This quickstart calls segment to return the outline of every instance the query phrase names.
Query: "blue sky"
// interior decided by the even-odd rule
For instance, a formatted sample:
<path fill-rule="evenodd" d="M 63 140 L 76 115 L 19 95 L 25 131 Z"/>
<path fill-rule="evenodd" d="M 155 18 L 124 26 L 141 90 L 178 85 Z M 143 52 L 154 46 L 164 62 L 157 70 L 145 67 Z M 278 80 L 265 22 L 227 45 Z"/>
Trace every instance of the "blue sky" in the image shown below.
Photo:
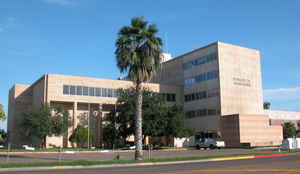
<path fill-rule="evenodd" d="M 0 102 L 7 108 L 9 89 L 16 83 L 30 84 L 46 73 L 68 74 L 116 79 L 120 74 L 116 66 L 114 52 L 115 48 L 114 44 L 116 39 L 118 30 L 123 26 L 129 24 L 131 17 L 142 16 L 151 23 L 155 23 L 159 29 L 159 35 L 163 38 L 167 32 L 168 42 L 168 50 L 174 57 L 216 41 L 221 41 L 256 49 L 260 50 L 261 54 L 262 72 L 264 95 L 264 99 L 271 102 L 271 109 L 300 110 L 300 51 L 300 1 L 294 0 L 288 1 L 271 0 L 267 1 L 255 0 L 242 1 L 194 0 L 186 1 L 166 0 L 162 1 L 138 0 L 134 1 L 114 0 L 109 1 L 99 0 L 0 0 L 0 58 L 1 62 L 0 75 Z M 0 126 L 6 128 L 6 123 L 0 123 Z"/>

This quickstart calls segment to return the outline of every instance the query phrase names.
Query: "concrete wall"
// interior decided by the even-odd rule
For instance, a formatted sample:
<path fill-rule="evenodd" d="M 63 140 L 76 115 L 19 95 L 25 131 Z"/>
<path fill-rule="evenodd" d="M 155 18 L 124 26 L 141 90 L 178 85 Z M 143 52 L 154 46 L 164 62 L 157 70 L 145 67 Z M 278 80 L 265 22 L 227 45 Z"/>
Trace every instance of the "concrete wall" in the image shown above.
<path fill-rule="evenodd" d="M 30 106 L 37 108 L 41 107 L 43 104 L 48 103 L 50 106 L 61 105 L 68 110 L 70 116 L 74 119 L 73 126 L 68 131 L 68 136 L 63 139 L 60 137 L 47 137 L 47 145 L 66 146 L 72 146 L 68 139 L 74 129 L 80 124 L 87 127 L 88 103 L 90 106 L 90 126 L 91 130 L 94 135 L 94 142 L 99 144 L 102 136 L 103 136 L 100 130 L 102 125 L 102 120 L 106 113 L 107 113 L 111 110 L 106 107 L 116 104 L 117 98 L 109 97 L 89 96 L 67 95 L 63 94 L 63 85 L 71 85 L 92 87 L 99 88 L 111 88 L 115 89 L 135 87 L 133 83 L 129 81 L 94 78 L 65 75 L 52 74 L 48 74 L 43 76 L 31 85 L 16 85 L 10 90 L 9 99 L 8 129 L 10 134 L 10 142 L 17 145 L 28 144 L 32 144 L 33 141 L 25 138 L 22 134 L 22 128 L 21 124 L 23 120 L 23 112 Z M 143 87 L 155 92 L 164 93 L 176 93 L 176 104 L 183 104 L 183 88 L 179 86 L 175 86 L 145 83 Z M 175 103 L 173 102 L 167 102 L 168 105 Z"/>
<path fill-rule="evenodd" d="M 208 115 L 206 116 L 199 116 L 192 118 L 187 119 L 187 123 L 188 127 L 196 130 L 197 131 L 219 131 L 219 115 Z M 184 102 L 184 109 L 186 112 L 191 111 L 196 111 L 202 109 L 211 109 L 220 110 L 220 97 L 218 96 L 208 98 L 186 102 Z M 200 58 L 211 54 L 216 53 L 217 55 L 217 43 L 214 43 L 199 49 L 190 52 L 176 58 L 175 59 L 179 65 L 180 62 L 183 68 L 183 64 Z M 192 85 L 184 85 L 184 94 L 196 93 L 201 91 L 205 91 L 209 92 L 211 91 L 215 91 L 219 92 L 220 87 L 218 79 L 210 79 L 212 80 L 203 81 L 199 83 L 196 83 Z M 182 83 L 184 83 L 184 79 L 185 79 L 197 76 L 201 74 L 214 71 L 218 71 L 219 68 L 218 61 L 212 61 L 201 65 L 193 66 L 192 68 L 183 70 L 183 76 L 184 78 Z M 173 76 L 170 76 L 171 79 Z"/>
<path fill-rule="evenodd" d="M 220 127 L 222 138 L 225 142 L 225 145 L 231 147 L 237 147 L 241 145 L 240 139 L 239 116 L 237 115 L 226 115 L 228 116 L 224 116 L 220 117 Z"/>
<path fill-rule="evenodd" d="M 282 128 L 281 126 L 273 126 L 269 125 L 269 119 L 267 115 L 258 115 L 234 114 L 236 115 L 221 116 L 221 132 L 222 136 L 225 140 L 226 146 L 239 146 L 239 144 L 246 144 L 252 146 L 261 146 L 280 145 L 283 139 Z"/>
<path fill-rule="evenodd" d="M 106 97 L 85 96 L 67 95 L 63 95 L 63 85 L 73 85 L 93 87 L 102 88 L 114 88 L 112 89 L 127 88 L 134 87 L 134 85 L 131 81 L 117 80 L 106 79 L 86 77 L 74 76 L 69 75 L 47 74 L 47 102 L 54 101 L 72 102 L 77 101 L 75 102 L 90 103 L 95 103 L 114 104 L 118 98 Z M 183 101 L 182 92 L 182 88 L 175 86 L 145 83 L 143 87 L 147 88 L 155 92 L 166 93 L 176 93 L 176 102 L 181 105 Z"/>
<path fill-rule="evenodd" d="M 221 115 L 240 114 L 264 114 L 263 107 L 262 84 L 261 72 L 260 55 L 259 51 L 243 47 L 228 44 L 220 42 L 218 42 L 219 62 L 219 71 L 221 99 Z"/>
<path fill-rule="evenodd" d="M 161 64 L 161 68 L 157 73 L 152 79 L 151 82 L 154 83 L 164 84 L 173 85 L 183 86 L 184 85 L 183 68 L 182 59 L 174 58 Z"/>
<path fill-rule="evenodd" d="M 280 126 L 273 126 L 269 124 L 269 119 L 267 115 L 239 115 L 240 127 L 240 135 L 241 143 L 246 143 L 250 142 L 252 147 L 253 146 L 264 146 L 275 145 L 279 145 L 282 143 L 283 137 L 282 127 Z"/>
<path fill-rule="evenodd" d="M 43 104 L 44 106 L 45 100 L 45 76 L 42 77 L 31 86 L 33 93 L 32 101 L 32 105 L 37 108 L 40 108 Z"/>
<path fill-rule="evenodd" d="M 20 145 L 23 143 L 30 142 L 30 140 L 26 139 L 23 134 L 23 130 L 21 125 L 23 121 L 23 113 L 26 109 L 32 105 L 32 90 L 28 87 L 31 85 L 18 84 L 16 84 L 10 89 L 9 93 L 9 97 L 8 118 L 8 136 L 9 134 L 8 141 L 13 145 Z"/>

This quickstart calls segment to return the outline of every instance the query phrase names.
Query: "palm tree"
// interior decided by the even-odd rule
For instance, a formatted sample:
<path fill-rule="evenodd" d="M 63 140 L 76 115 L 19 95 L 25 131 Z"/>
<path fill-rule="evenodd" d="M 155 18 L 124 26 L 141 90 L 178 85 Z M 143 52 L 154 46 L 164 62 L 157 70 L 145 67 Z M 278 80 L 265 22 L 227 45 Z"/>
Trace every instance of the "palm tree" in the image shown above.
<path fill-rule="evenodd" d="M 131 26 L 125 26 L 120 29 L 116 43 L 116 47 L 117 47 L 115 52 L 117 61 L 117 65 L 121 73 L 128 73 L 128 77 L 135 83 L 135 89 L 137 94 L 136 99 L 136 108 L 135 131 L 135 146 L 136 144 L 135 159 L 138 160 L 143 160 L 142 143 L 142 82 L 149 82 L 151 78 L 156 72 L 159 69 L 162 56 L 162 39 L 156 36 L 158 31 L 155 24 L 148 25 L 148 21 L 144 21 L 143 17 L 136 17 L 131 20 Z"/>

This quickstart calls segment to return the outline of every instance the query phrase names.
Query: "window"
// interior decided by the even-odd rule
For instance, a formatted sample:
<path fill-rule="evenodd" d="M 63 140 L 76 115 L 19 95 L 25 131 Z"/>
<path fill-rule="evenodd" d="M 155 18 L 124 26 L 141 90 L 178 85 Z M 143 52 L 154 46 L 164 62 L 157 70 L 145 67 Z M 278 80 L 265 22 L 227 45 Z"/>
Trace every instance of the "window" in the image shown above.
<path fill-rule="evenodd" d="M 198 110 L 198 116 L 206 116 L 207 114 L 207 109 L 202 109 Z"/>
<path fill-rule="evenodd" d="M 217 59 L 217 53 L 214 53 L 204 56 L 201 57 L 191 61 L 189 61 L 185 63 L 184 64 L 184 70 L 186 70 L 192 68 L 194 66 L 202 65 L 203 64 L 213 61 Z"/>
<path fill-rule="evenodd" d="M 171 101 L 171 95 L 169 94 L 167 94 L 167 101 Z"/>
<path fill-rule="evenodd" d="M 176 100 L 176 94 L 172 94 L 168 93 L 166 94 L 162 94 L 162 95 L 166 101 L 171 102 L 177 101 Z"/>
<path fill-rule="evenodd" d="M 116 89 L 112 89 L 112 97 L 118 97 L 118 90 Z"/>
<path fill-rule="evenodd" d="M 208 93 L 208 97 L 218 97 L 219 95 L 219 91 L 213 90 L 215 91 L 209 91 Z"/>
<path fill-rule="evenodd" d="M 187 111 L 186 113 L 186 117 L 189 118 L 193 118 L 197 115 L 195 115 L 195 111 Z"/>
<path fill-rule="evenodd" d="M 191 99 L 192 101 L 195 100 L 195 94 L 193 93 L 194 94 L 189 94 L 191 95 Z"/>
<path fill-rule="evenodd" d="M 104 88 L 85 87 L 83 86 L 65 85 L 63 85 L 63 86 L 63 94 L 66 95 L 90 96 L 94 96 L 111 97 L 118 97 L 118 89 Z M 171 93 L 169 101 L 174 101 L 175 96 L 174 95 L 176 94 L 172 94 Z"/>
<path fill-rule="evenodd" d="M 195 78 L 187 78 L 186 80 L 185 78 L 184 84 L 187 85 L 193 85 L 195 82 Z"/>
<path fill-rule="evenodd" d="M 106 88 L 102 88 L 101 95 L 102 93 L 102 97 L 107 97 L 107 89 Z"/>
<path fill-rule="evenodd" d="M 108 89 L 107 91 L 108 95 L 107 93 L 108 97 L 112 97 L 112 89 Z"/>
<path fill-rule="evenodd" d="M 83 94 L 84 96 L 88 96 L 88 91 L 89 93 L 88 88 L 89 87 L 83 87 Z"/>
<path fill-rule="evenodd" d="M 95 88 L 90 87 L 89 90 L 89 96 L 95 96 L 95 91 L 94 90 Z"/>
<path fill-rule="evenodd" d="M 208 115 L 217 115 L 217 110 L 215 109 L 208 109 Z"/>
<path fill-rule="evenodd" d="M 76 93 L 76 87 L 74 86 L 70 86 L 70 95 L 75 95 Z"/>
<path fill-rule="evenodd" d="M 174 101 L 175 103 L 176 99 L 176 94 L 172 94 L 172 101 Z"/>
<path fill-rule="evenodd" d="M 82 86 L 77 86 L 76 90 L 77 88 L 77 95 L 82 95 Z"/>
<path fill-rule="evenodd" d="M 186 70 L 192 68 L 193 65 L 192 62 L 186 62 L 188 63 L 184 63 L 184 70 Z"/>
<path fill-rule="evenodd" d="M 206 91 L 203 91 L 199 93 L 200 99 L 202 99 L 207 98 L 207 94 Z"/>
<path fill-rule="evenodd" d="M 185 98 L 185 102 L 189 101 L 188 100 L 188 96 L 186 95 L 183 97 Z"/>
<path fill-rule="evenodd" d="M 63 85 L 63 94 L 69 95 L 70 93 L 70 86 L 68 85 Z"/>
<path fill-rule="evenodd" d="M 95 88 L 95 96 L 101 96 L 101 92 L 100 94 L 101 90 L 100 88 Z"/>

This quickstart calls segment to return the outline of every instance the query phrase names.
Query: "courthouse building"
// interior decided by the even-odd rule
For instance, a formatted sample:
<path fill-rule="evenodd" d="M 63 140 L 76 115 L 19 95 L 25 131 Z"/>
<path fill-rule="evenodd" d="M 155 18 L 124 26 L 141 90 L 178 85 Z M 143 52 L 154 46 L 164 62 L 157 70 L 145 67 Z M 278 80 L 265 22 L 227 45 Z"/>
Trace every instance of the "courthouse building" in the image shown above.
<path fill-rule="evenodd" d="M 250 146 L 273 145 L 281 144 L 282 138 L 282 128 L 280 124 L 288 120 L 294 122 L 300 119 L 299 112 L 269 111 L 263 110 L 263 96 L 260 57 L 260 51 L 239 46 L 218 42 L 206 46 L 171 59 L 169 54 L 165 54 L 161 69 L 152 80 L 151 82 L 143 85 L 153 91 L 166 94 L 167 102 L 180 104 L 184 106 L 187 118 L 187 126 L 194 129 L 198 132 L 215 133 L 221 135 L 227 146 L 237 146 L 246 145 Z M 69 134 L 75 129 L 78 124 L 86 125 L 87 118 L 90 118 L 91 128 L 95 137 L 95 145 L 100 145 L 102 141 L 102 117 L 113 108 L 117 99 L 116 89 L 134 87 L 133 83 L 125 80 L 115 80 L 52 74 L 46 74 L 31 85 L 16 84 L 10 89 L 9 96 L 8 130 L 9 134 L 9 141 L 14 144 L 29 142 L 22 135 L 20 127 L 22 120 L 22 114 L 28 106 L 38 107 L 46 103 L 53 105 L 61 104 L 68 109 L 74 120 L 73 128 L 69 130 Z M 61 137 L 47 137 L 47 144 L 70 146 L 68 140 Z"/>

